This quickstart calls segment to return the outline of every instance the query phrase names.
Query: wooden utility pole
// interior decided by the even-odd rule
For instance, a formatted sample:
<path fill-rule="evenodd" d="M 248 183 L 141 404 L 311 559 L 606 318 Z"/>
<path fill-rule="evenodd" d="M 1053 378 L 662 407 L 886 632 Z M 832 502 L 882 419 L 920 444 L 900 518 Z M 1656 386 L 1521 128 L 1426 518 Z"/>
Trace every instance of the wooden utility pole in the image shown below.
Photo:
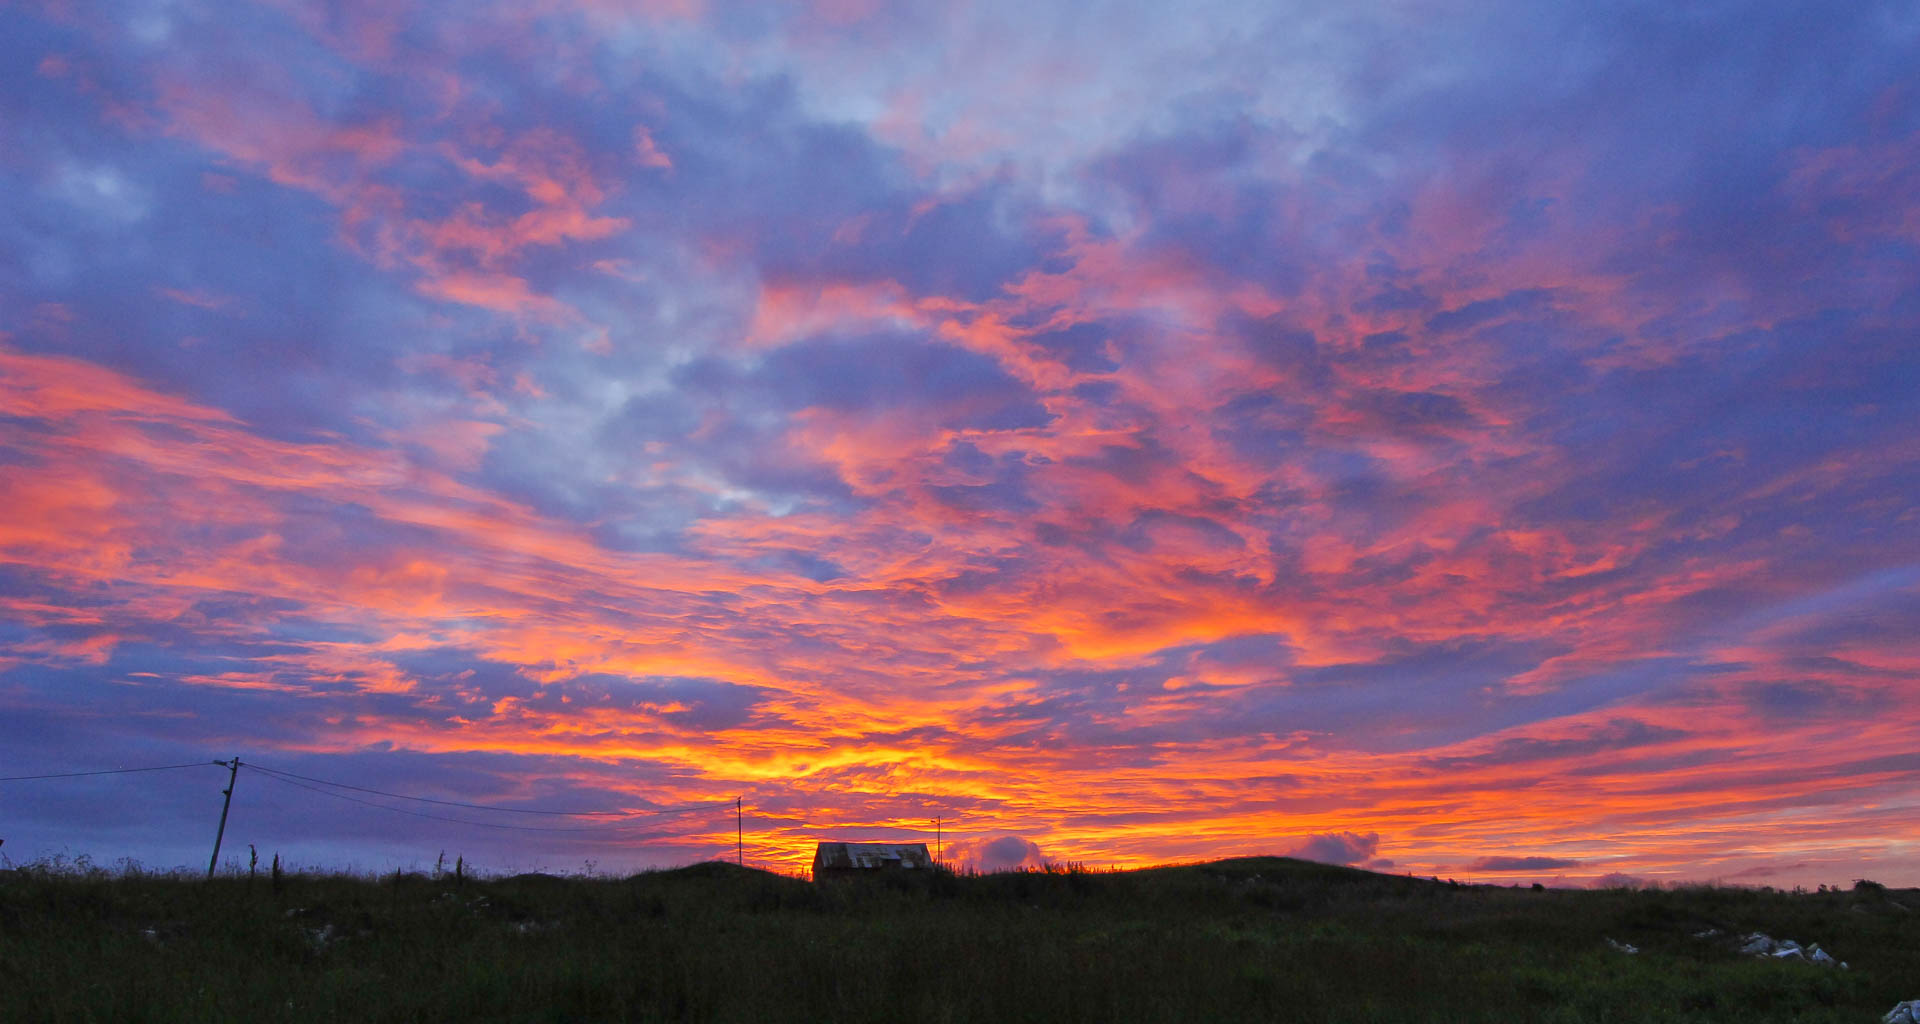
<path fill-rule="evenodd" d="M 941 829 L 942 825 L 942 821 L 940 817 L 936 815 L 936 863 L 941 862 L 943 852 L 941 840 L 942 834 Z"/>
<path fill-rule="evenodd" d="M 736 843 L 737 866 L 743 866 L 743 820 L 742 797 L 736 796 L 736 816 L 737 820 Z"/>
<path fill-rule="evenodd" d="M 223 807 L 212 855 L 210 859 L 207 874 L 209 881 L 213 877 L 215 870 L 231 803 L 231 799 L 237 776 L 237 771 L 242 763 L 237 755 L 230 762 L 217 760 L 211 763 L 231 768 L 229 784 L 223 793 L 224 798 Z"/>

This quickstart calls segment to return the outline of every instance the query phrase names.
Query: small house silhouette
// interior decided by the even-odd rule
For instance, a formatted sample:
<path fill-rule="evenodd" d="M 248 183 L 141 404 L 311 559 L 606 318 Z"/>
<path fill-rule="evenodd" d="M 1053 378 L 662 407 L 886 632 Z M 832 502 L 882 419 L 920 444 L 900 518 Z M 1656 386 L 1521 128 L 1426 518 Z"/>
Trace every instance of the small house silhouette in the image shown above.
<path fill-rule="evenodd" d="M 820 842 L 813 863 L 813 875 L 816 881 L 831 878 L 930 869 L 934 863 L 925 843 L 906 843 L 892 844 L 870 843 Z"/>

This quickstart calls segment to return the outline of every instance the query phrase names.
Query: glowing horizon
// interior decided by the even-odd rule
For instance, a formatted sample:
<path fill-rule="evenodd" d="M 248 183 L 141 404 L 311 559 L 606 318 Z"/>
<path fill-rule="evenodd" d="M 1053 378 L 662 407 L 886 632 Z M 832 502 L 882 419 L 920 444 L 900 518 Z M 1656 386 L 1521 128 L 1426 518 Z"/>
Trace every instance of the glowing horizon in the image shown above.
<path fill-rule="evenodd" d="M 1124 866 L 1280 852 L 1422 875 L 1574 882 L 1610 878 L 1920 885 L 1920 104 L 1908 79 L 1920 21 L 1900 4 L 1672 11 L 1622 1 L 1568 13 L 1513 2 L 1458 17 L 1407 3 L 1111 5 L 656 2 L 436 5 L 116 2 L 13 5 L 0 20 L 0 743 L 8 775 L 231 756 L 428 797 L 527 806 L 667 806 L 744 796 L 748 861 L 793 870 L 820 840 L 921 839 L 939 815 L 964 857 Z M 228 840 L 318 863 L 430 859 L 439 848 L 491 863 L 667 864 L 734 853 L 732 812 L 678 836 L 630 841 L 466 832 L 242 779 Z M 14 859 L 65 849 L 188 864 L 210 838 L 218 786 L 139 778 L 0 791 L 0 836 Z"/>

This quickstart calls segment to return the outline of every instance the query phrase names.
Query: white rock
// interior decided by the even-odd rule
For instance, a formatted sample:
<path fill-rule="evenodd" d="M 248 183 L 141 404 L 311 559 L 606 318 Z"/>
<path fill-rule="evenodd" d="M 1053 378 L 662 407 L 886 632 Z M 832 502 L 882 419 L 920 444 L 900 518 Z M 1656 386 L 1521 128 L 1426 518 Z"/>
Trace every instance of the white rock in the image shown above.
<path fill-rule="evenodd" d="M 1608 937 L 1607 942 L 1611 948 L 1626 954 L 1636 954 L 1639 952 L 1638 948 L 1630 944 L 1618 942 Z"/>
<path fill-rule="evenodd" d="M 1904 1001 L 1898 1004 L 1883 1017 L 1883 1024 L 1920 1024 L 1920 999 Z"/>
<path fill-rule="evenodd" d="M 1740 952 L 1749 955 L 1766 955 L 1771 953 L 1774 947 L 1773 940 L 1764 934 L 1756 932 L 1747 936 Z"/>

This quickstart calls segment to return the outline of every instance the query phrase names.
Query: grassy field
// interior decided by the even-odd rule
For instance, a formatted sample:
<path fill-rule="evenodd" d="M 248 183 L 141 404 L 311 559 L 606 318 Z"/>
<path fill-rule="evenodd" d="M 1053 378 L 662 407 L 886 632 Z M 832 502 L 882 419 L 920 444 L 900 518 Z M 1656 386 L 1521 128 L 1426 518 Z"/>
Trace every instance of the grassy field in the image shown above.
<path fill-rule="evenodd" d="M 1128 872 L 1069 871 L 822 885 L 717 863 L 620 879 L 529 875 L 484 880 L 290 875 L 277 887 L 266 878 L 196 879 L 39 866 L 0 873 L 0 1021 L 623 1020 L 762 1021 L 1876 1021 L 1899 1000 L 1920 997 L 1920 891 L 1859 886 L 1847 891 L 1788 893 L 1736 888 L 1576 891 L 1459 886 L 1270 857 Z M 1739 955 L 1738 936 L 1754 931 L 1820 945 L 1852 966 L 1848 971 Z"/>

